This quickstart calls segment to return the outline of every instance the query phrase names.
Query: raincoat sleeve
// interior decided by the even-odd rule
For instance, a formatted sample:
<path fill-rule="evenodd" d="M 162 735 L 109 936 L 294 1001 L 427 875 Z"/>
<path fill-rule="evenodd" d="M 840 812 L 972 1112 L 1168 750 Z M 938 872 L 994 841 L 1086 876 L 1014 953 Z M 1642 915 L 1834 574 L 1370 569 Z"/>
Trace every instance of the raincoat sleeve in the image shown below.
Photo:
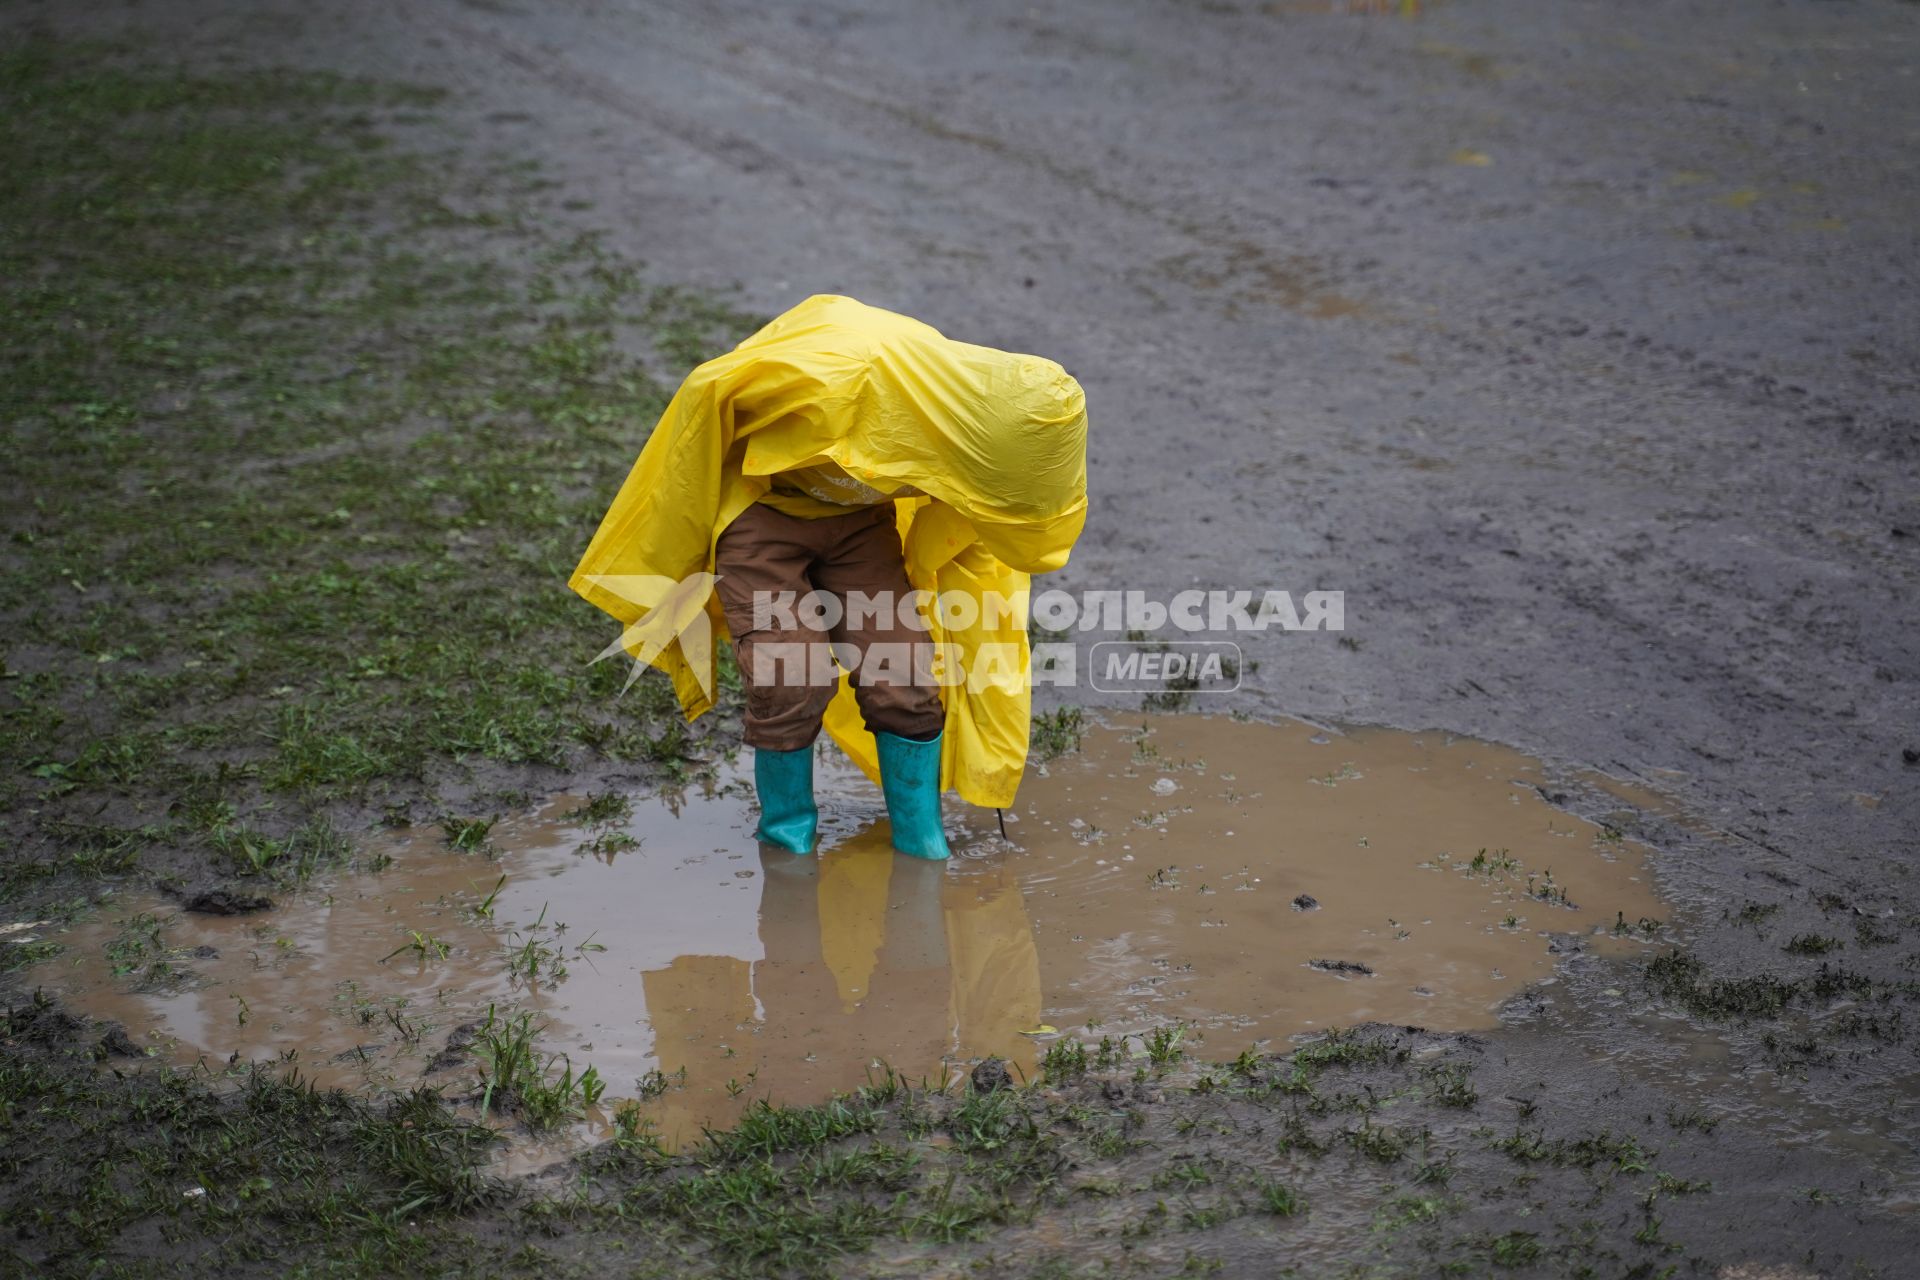
<path fill-rule="evenodd" d="M 675 393 L 568 582 L 572 589 L 623 624 L 619 647 L 668 674 L 687 718 L 693 720 L 713 706 L 713 641 L 727 639 L 723 609 L 710 587 L 714 545 L 722 530 L 769 487 L 767 477 L 746 474 L 737 459 L 747 437 L 785 415 L 818 403 L 823 394 L 822 370 L 777 360 L 755 359 L 738 350 L 696 368 Z M 663 606 L 675 613 L 650 635 L 643 624 Z M 682 584 L 698 584 L 691 597 Z"/>

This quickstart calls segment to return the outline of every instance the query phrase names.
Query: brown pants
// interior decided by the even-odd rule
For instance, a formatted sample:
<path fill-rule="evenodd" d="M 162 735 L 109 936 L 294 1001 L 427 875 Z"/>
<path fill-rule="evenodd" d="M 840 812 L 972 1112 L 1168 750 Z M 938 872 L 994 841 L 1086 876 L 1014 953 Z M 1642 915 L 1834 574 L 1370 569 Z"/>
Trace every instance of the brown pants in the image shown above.
<path fill-rule="evenodd" d="M 854 691 L 868 730 L 923 740 L 939 734 L 945 721 L 937 687 L 912 681 L 912 669 L 871 672 L 865 660 L 876 643 L 898 653 L 900 646 L 928 645 L 929 633 L 899 624 L 897 610 L 855 619 L 846 612 L 848 593 L 886 594 L 896 605 L 910 594 L 891 503 L 830 517 L 811 519 L 788 516 L 760 503 L 749 507 L 723 531 L 716 545 L 717 587 L 747 690 L 744 741 L 759 749 L 792 750 L 809 746 L 820 732 L 823 714 L 835 691 L 839 672 L 816 658 L 807 680 L 797 663 L 774 663 L 773 654 L 792 655 L 794 649 L 764 650 L 770 644 L 805 645 L 809 653 L 823 655 L 829 642 L 861 660 L 854 665 Z M 814 590 L 835 597 L 843 610 L 837 622 L 824 629 L 810 625 L 801 609 L 763 610 L 756 618 L 756 594 L 764 602 L 784 592 L 802 598 Z M 760 667 L 756 669 L 756 649 L 762 649 Z"/>

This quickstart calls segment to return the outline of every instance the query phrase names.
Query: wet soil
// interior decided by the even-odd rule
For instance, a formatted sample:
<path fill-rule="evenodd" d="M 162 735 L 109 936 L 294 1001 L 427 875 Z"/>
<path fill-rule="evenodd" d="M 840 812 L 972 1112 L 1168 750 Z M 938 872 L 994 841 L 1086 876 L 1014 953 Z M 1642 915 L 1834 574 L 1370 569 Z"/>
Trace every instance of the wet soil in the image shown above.
<path fill-rule="evenodd" d="M 1567 955 L 1555 986 L 1515 1001 L 1477 1049 L 1489 1095 L 1536 1103 L 1555 1081 L 1571 1125 L 1668 1124 L 1685 1173 L 1721 1184 L 1669 1210 L 1668 1230 L 1736 1244 L 1726 1274 L 1901 1274 L 1913 1242 L 1911 1194 L 1887 1188 L 1880 1159 L 1914 1145 L 1912 1038 L 1856 1016 L 1879 1000 L 1798 985 L 1851 974 L 1897 1002 L 1913 983 L 1920 833 L 1915 396 L 1916 251 L 1910 234 L 1920 8 L 1890 0 L 1765 5 L 1448 2 L 1405 20 L 1356 5 L 1155 4 L 1031 6 L 487 4 L 448 1 L 400 7 L 21 4 L 6 16 L 93 35 L 136 29 L 156 54 L 253 67 L 294 65 L 452 86 L 465 147 L 506 145 L 540 155 L 592 225 L 667 277 L 725 289 L 766 313 L 823 288 L 924 315 L 955 335 L 1057 355 L 1091 390 L 1094 511 L 1062 588 L 1332 586 L 1348 591 L 1349 639 L 1269 636 L 1249 649 L 1249 676 L 1233 707 L 1472 733 L 1655 787 L 1658 799 L 1565 776 L 1547 785 L 1577 811 L 1662 848 L 1661 881 L 1704 976 L 1664 985 L 1585 951 Z M 1553 1184 L 1553 1194 L 1507 1193 L 1530 1213 L 1599 1221 L 1617 1243 L 1640 1219 L 1576 1209 L 1587 1189 Z M 1351 990 L 1381 981 L 1302 969 L 1295 977 Z M 1801 993 L 1760 1014 L 1748 983 Z M 1379 1181 L 1342 1175 L 1329 1183 L 1363 1201 Z M 1739 1116 L 1707 1142 L 1691 1117 Z M 1234 1270 L 1265 1275 L 1259 1253 L 1239 1252 Z"/>

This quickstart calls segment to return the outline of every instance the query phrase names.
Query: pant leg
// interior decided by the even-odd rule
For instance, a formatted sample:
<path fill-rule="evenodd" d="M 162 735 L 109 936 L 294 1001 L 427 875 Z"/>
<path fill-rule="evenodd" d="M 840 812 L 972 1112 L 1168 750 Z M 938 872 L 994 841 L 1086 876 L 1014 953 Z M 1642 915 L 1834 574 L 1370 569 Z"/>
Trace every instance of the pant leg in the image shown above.
<path fill-rule="evenodd" d="M 912 654 L 913 647 L 931 645 L 930 633 L 900 624 L 897 607 L 913 591 L 907 578 L 892 503 L 831 522 L 839 527 L 835 540 L 821 551 L 810 572 L 816 587 L 840 597 L 844 610 L 830 637 L 838 644 L 850 645 L 860 654 L 854 680 L 855 694 L 868 730 L 919 740 L 931 739 L 943 730 L 946 715 L 937 686 L 914 682 L 915 661 L 896 662 L 890 673 L 869 662 L 875 646 L 887 645 L 894 655 Z M 885 595 L 896 607 L 885 610 L 878 619 L 866 617 L 855 627 L 850 594 Z"/>
<path fill-rule="evenodd" d="M 752 747 L 784 751 L 809 747 L 818 735 L 824 713 L 835 691 L 837 675 L 828 663 L 824 674 L 810 655 L 824 651 L 830 637 L 792 617 L 754 618 L 755 594 L 793 592 L 799 597 L 814 588 L 808 571 L 826 531 L 812 528 L 817 522 L 786 516 L 762 504 L 753 504 L 723 531 L 715 546 L 716 585 L 747 692 L 743 739 Z M 798 663 L 777 661 L 776 643 L 804 646 Z M 825 675 L 821 683 L 810 682 L 814 674 Z"/>

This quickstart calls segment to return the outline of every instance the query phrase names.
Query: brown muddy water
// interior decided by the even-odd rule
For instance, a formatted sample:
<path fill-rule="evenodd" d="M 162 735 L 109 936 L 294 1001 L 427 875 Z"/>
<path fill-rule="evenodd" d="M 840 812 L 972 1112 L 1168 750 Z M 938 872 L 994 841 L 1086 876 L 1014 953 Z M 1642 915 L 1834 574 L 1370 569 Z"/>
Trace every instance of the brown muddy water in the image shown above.
<path fill-rule="evenodd" d="M 119 1021 L 160 1059 L 218 1070 L 276 1059 L 321 1082 L 368 1090 L 442 1083 L 457 1097 L 479 1079 L 470 1054 L 434 1061 L 453 1030 L 497 1009 L 536 1011 L 547 1051 L 596 1068 L 609 1088 L 576 1137 L 601 1131 L 611 1102 L 666 1087 L 644 1104 L 669 1145 L 727 1123 L 755 1098 L 807 1103 L 863 1083 L 881 1063 L 936 1084 L 997 1053 L 1027 1073 L 1057 1035 L 1116 1039 L 1183 1023 L 1195 1052 L 1212 1059 L 1369 1019 L 1457 1031 L 1493 1026 L 1499 1005 L 1529 984 L 1554 980 L 1548 934 L 1592 934 L 1621 949 L 1644 945 L 1615 926 L 1663 916 L 1643 849 L 1544 802 L 1540 764 L 1513 750 L 1447 735 L 1162 715 L 1089 728 L 1081 750 L 1030 772 L 1002 840 L 991 812 L 950 814 L 958 856 L 943 866 L 893 854 L 877 790 L 822 748 L 823 849 L 810 859 L 756 848 L 751 783 L 733 770 L 708 789 L 634 798 L 631 815 L 599 826 L 577 819 L 584 797 L 562 796 L 494 826 L 484 851 L 452 852 L 438 827 L 369 835 L 365 852 L 383 869 L 343 875 L 254 916 L 190 915 L 160 896 L 129 893 L 61 935 L 67 950 L 28 975 L 86 1013 Z M 128 974 L 127 940 L 156 925 L 172 980 L 143 986 Z"/>

